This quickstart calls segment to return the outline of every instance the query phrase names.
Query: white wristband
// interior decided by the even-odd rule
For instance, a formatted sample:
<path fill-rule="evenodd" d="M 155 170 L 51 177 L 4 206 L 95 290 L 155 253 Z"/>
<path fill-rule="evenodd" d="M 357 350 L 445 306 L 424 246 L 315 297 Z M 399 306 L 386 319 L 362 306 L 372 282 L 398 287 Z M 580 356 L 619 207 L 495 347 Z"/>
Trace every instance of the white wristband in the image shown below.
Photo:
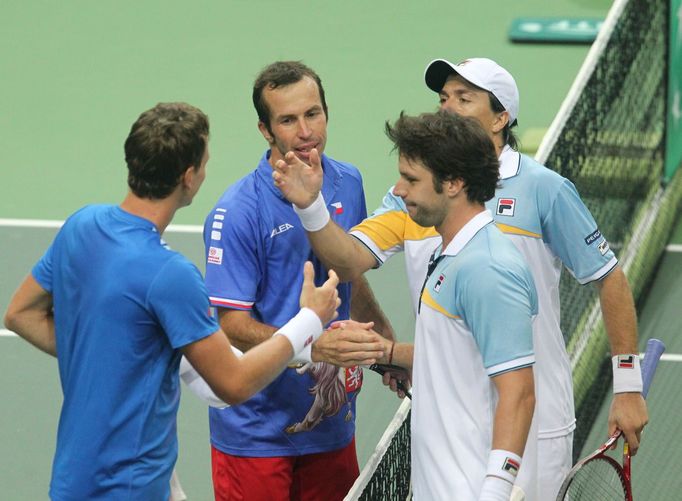
<path fill-rule="evenodd" d="M 641 392 L 643 388 L 642 378 L 640 366 L 640 360 L 638 354 L 621 354 L 612 357 L 613 379 L 613 393 L 637 392 Z"/>
<path fill-rule="evenodd" d="M 315 341 L 323 333 L 323 326 L 319 317 L 310 308 L 301 308 L 298 314 L 277 331 L 274 335 L 284 335 L 292 345 L 295 358 L 301 352 Z"/>
<path fill-rule="evenodd" d="M 510 484 L 509 488 L 511 492 L 511 485 L 515 482 L 521 463 L 521 457 L 510 451 L 497 449 L 491 451 L 489 454 L 486 475 L 498 477 L 505 480 Z"/>
<path fill-rule="evenodd" d="M 327 223 L 331 219 L 324 199 L 320 191 L 316 200 L 308 207 L 303 209 L 299 208 L 295 205 L 293 205 L 294 210 L 299 217 L 303 226 L 306 231 L 313 232 L 321 230 Z"/>
<path fill-rule="evenodd" d="M 294 364 L 302 365 L 303 364 L 312 363 L 311 353 L 312 347 L 312 342 L 305 347 L 299 353 L 295 354 L 293 359 L 290 361 Z"/>

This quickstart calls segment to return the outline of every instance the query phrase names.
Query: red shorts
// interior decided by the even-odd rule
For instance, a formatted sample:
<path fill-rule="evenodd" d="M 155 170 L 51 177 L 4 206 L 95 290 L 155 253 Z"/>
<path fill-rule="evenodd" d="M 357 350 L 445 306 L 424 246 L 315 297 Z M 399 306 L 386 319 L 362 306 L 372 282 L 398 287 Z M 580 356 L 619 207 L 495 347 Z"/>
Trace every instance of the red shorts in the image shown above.
<path fill-rule="evenodd" d="M 331 501 L 343 499 L 359 474 L 354 438 L 349 445 L 337 451 L 286 457 L 243 457 L 228 455 L 211 446 L 213 484 L 216 501 Z"/>

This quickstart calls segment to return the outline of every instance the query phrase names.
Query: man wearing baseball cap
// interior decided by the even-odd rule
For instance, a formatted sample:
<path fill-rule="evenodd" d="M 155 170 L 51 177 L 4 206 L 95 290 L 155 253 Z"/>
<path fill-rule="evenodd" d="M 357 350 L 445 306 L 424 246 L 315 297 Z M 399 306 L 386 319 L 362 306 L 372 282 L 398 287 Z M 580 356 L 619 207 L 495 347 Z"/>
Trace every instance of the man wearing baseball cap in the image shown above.
<path fill-rule="evenodd" d="M 516 150 L 517 142 L 512 130 L 519 114 L 519 92 L 515 81 L 509 72 L 488 58 L 469 58 L 456 64 L 444 59 L 436 59 L 427 66 L 424 77 L 427 87 L 438 94 L 441 110 L 477 118 L 493 140 L 500 161 L 500 185 L 493 198 L 485 204 L 498 226 L 521 251 L 532 271 L 539 298 L 539 311 L 533 327 L 537 408 L 531 433 L 538 435 L 537 450 L 526 449 L 516 484 L 525 491 L 526 501 L 554 499 L 562 480 L 571 467 L 573 431 L 575 427 L 571 368 L 560 328 L 559 279 L 564 265 L 581 284 L 593 282 L 597 287 L 614 363 L 614 397 L 609 418 L 609 434 L 617 428 L 622 430 L 632 450 L 636 451 L 641 432 L 648 419 L 646 406 L 640 394 L 642 387 L 639 366 L 632 369 L 618 368 L 619 355 L 637 353 L 636 317 L 632 295 L 626 278 L 605 238 L 571 182 Z M 416 312 L 430 255 L 441 241 L 434 228 L 423 228 L 410 219 L 403 201 L 390 188 L 378 210 L 350 231 L 351 239 L 332 222 L 307 232 L 315 254 L 335 269 L 342 280 L 350 280 L 369 269 L 379 267 L 394 254 L 404 250 L 409 285 Z M 288 197 L 298 208 L 308 207 L 318 194 L 310 192 L 305 195 Z M 311 172 L 292 170 L 285 175 L 310 176 Z"/>

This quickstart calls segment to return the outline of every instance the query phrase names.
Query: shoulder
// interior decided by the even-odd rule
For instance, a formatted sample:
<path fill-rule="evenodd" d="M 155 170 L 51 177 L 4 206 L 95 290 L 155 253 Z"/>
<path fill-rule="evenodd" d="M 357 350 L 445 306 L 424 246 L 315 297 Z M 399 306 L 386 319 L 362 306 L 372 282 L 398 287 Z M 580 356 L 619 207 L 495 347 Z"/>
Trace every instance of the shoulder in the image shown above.
<path fill-rule="evenodd" d="M 246 176 L 240 179 L 226 189 L 220 197 L 210 212 L 209 218 L 217 213 L 228 214 L 232 215 L 237 214 L 247 216 L 252 215 L 258 206 L 259 194 L 259 190 L 257 181 L 254 171 Z"/>
<path fill-rule="evenodd" d="M 568 180 L 555 171 L 538 162 L 527 155 L 521 154 L 521 171 L 520 176 L 526 178 L 535 180 L 545 185 L 554 185 L 559 186 Z"/>

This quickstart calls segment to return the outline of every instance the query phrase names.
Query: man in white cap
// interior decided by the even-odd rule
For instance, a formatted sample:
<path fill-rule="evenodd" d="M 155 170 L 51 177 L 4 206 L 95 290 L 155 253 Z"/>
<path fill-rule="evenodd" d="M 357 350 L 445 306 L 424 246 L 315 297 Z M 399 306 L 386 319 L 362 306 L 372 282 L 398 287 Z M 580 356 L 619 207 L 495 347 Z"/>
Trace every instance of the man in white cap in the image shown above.
<path fill-rule="evenodd" d="M 539 313 L 533 327 L 537 408 L 533 425 L 539 437 L 537 451 L 524 451 L 524 463 L 516 483 L 524 489 L 527 501 L 554 499 L 563 478 L 571 467 L 573 431 L 575 427 L 571 368 L 560 328 L 559 279 L 564 265 L 581 284 L 593 282 L 598 288 L 604 321 L 613 356 L 614 396 L 609 417 L 609 434 L 617 428 L 623 431 L 632 451 L 637 451 L 641 432 L 648 419 L 646 406 L 640 392 L 642 388 L 638 357 L 634 355 L 635 366 L 618 362 L 637 353 L 636 317 L 632 295 L 626 278 L 607 242 L 570 181 L 516 151 L 516 140 L 511 130 L 519 113 L 519 93 L 514 79 L 506 70 L 490 59 L 472 58 L 455 64 L 443 59 L 434 60 L 425 68 L 426 85 L 439 95 L 440 109 L 477 118 L 491 137 L 499 155 L 501 180 L 495 196 L 485 204 L 491 211 L 498 227 L 510 237 L 530 265 L 539 295 Z M 350 280 L 369 269 L 379 267 L 394 254 L 404 250 L 409 284 L 415 308 L 418 303 L 429 257 L 441 240 L 434 228 L 422 228 L 410 218 L 403 200 L 390 188 L 378 210 L 350 231 L 351 238 L 331 222 L 313 219 L 316 223 L 306 229 L 316 254 L 344 280 Z M 312 166 L 306 169 L 298 165 L 279 172 L 281 189 L 288 184 L 286 197 L 299 208 L 317 207 L 319 172 Z M 529 464 L 543 465 L 536 478 L 530 471 Z M 302 221 L 312 220 L 304 208 Z"/>

